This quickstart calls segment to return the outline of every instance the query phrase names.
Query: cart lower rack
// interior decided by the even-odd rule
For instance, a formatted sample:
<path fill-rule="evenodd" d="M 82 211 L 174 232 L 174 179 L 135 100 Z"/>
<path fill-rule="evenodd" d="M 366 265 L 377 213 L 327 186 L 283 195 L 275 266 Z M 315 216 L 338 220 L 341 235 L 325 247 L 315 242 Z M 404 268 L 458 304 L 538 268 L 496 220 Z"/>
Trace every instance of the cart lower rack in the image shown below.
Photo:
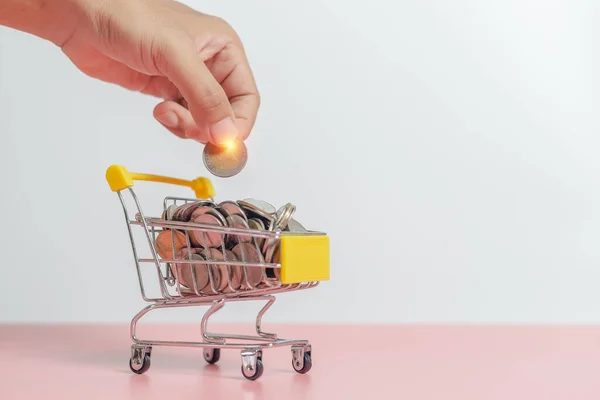
<path fill-rule="evenodd" d="M 204 359 L 211 364 L 219 361 L 221 349 L 241 349 L 241 368 L 243 376 L 250 380 L 258 379 L 263 373 L 262 353 L 264 349 L 285 346 L 291 347 L 293 369 L 299 373 L 307 373 L 312 367 L 312 348 L 308 340 L 279 338 L 277 334 L 264 332 L 261 326 L 263 316 L 275 301 L 277 294 L 314 288 L 322 281 L 329 280 L 329 237 L 324 233 L 306 230 L 292 218 L 295 207 L 289 203 L 278 210 L 271 210 L 258 202 L 246 201 L 225 201 L 218 204 L 214 201 L 214 188 L 207 178 L 198 178 L 191 181 L 161 176 L 129 172 L 123 166 L 113 165 L 106 171 L 106 178 L 112 191 L 117 193 L 122 205 L 133 253 L 142 298 L 150 304 L 139 312 L 131 321 L 130 332 L 133 343 L 131 350 L 130 369 L 137 374 L 145 373 L 150 367 L 153 346 L 169 346 L 202 348 Z M 181 341 L 151 340 L 139 338 L 136 332 L 138 321 L 152 310 L 199 306 L 209 307 L 200 322 L 201 341 Z M 266 302 L 256 317 L 256 335 L 241 335 L 207 332 L 208 319 L 230 302 L 262 301 Z M 133 188 L 135 179 L 187 186 L 194 191 L 196 198 L 166 197 L 163 202 L 163 213 L 161 217 L 145 217 Z M 142 240 L 150 254 L 146 257 L 141 256 L 142 247 L 136 245 L 135 232 L 141 233 Z M 135 212 L 132 218 L 124 193 L 132 201 Z M 149 281 L 154 284 L 157 294 L 150 294 Z"/>

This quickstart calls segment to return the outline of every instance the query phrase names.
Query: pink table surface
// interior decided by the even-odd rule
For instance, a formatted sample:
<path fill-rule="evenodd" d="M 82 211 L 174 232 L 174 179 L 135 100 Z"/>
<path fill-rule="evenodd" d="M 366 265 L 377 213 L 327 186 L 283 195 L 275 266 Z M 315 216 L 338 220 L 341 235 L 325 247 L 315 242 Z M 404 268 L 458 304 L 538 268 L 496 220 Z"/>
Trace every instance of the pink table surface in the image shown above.
<path fill-rule="evenodd" d="M 188 399 L 373 399 L 511 399 L 577 399 L 600 399 L 600 327 L 406 326 L 265 326 L 283 337 L 307 338 L 312 342 L 313 368 L 307 375 L 299 375 L 292 370 L 290 348 L 267 349 L 264 353 L 265 372 L 258 381 L 246 381 L 240 373 L 240 350 L 224 350 L 217 366 L 204 363 L 201 349 L 154 347 L 151 369 L 143 375 L 134 375 L 129 369 L 130 342 L 127 325 L 111 326 L 0 325 L 0 400 L 25 399 L 165 399 L 173 396 L 179 400 Z M 140 331 L 141 336 L 187 340 L 200 331 L 197 325 L 151 325 Z M 241 333 L 250 332 L 247 327 L 225 326 L 211 328 Z"/>

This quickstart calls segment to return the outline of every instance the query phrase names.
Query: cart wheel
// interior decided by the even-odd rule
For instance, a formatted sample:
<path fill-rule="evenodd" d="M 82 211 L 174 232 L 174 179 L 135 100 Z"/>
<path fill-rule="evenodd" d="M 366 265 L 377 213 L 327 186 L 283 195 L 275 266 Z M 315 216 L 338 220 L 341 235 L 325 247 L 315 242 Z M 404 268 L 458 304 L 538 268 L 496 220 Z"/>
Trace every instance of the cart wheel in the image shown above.
<path fill-rule="evenodd" d="M 297 373 L 304 374 L 308 372 L 312 367 L 312 362 L 311 353 L 312 352 L 309 351 L 305 352 L 302 360 L 293 359 L 292 364 L 294 369 Z"/>
<path fill-rule="evenodd" d="M 150 368 L 151 360 L 150 354 L 146 353 L 143 357 L 141 363 L 137 360 L 132 357 L 129 364 L 132 371 L 133 372 L 137 374 L 142 374 L 144 373 Z"/>
<path fill-rule="evenodd" d="M 244 368 L 244 366 L 241 367 L 242 373 L 245 378 L 252 381 L 257 380 L 263 373 L 263 367 L 262 360 L 257 358 L 256 360 L 256 364 L 255 369 L 251 370 Z"/>
<path fill-rule="evenodd" d="M 218 362 L 220 359 L 221 349 L 217 348 L 205 348 L 203 354 L 205 361 L 210 364 L 214 364 Z"/>

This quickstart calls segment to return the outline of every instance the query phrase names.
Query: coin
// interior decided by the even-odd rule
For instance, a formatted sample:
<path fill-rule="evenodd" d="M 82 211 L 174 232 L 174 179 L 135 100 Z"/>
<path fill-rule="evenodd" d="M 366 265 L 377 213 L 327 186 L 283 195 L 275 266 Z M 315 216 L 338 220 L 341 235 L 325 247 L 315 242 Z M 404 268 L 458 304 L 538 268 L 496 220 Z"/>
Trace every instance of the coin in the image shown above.
<path fill-rule="evenodd" d="M 190 239 L 195 246 L 210 247 L 219 247 L 225 239 L 223 233 L 211 231 L 205 231 L 199 228 L 190 231 Z M 220 219 L 212 213 L 207 213 L 199 215 L 193 219 L 193 223 L 218 226 L 225 226 Z"/>
<path fill-rule="evenodd" d="M 241 285 L 244 278 L 243 267 L 239 265 L 229 265 L 229 278 L 231 287 L 230 289 L 229 284 L 224 290 L 224 292 L 231 292 L 239 289 Z M 226 260 L 224 261 L 230 262 L 234 262 L 238 260 L 235 255 L 231 250 L 226 250 Z"/>
<path fill-rule="evenodd" d="M 194 290 L 196 287 L 194 283 L 194 277 L 195 275 L 198 291 L 202 291 L 209 282 L 208 266 L 203 263 L 177 263 L 177 271 L 179 282 L 184 286 L 190 289 Z M 191 249 L 191 253 L 187 248 L 182 248 L 177 255 L 177 259 L 182 260 L 189 260 L 204 261 L 205 259 L 200 253 L 201 250 L 197 249 Z"/>
<path fill-rule="evenodd" d="M 209 206 L 203 206 L 195 209 L 192 214 L 190 221 L 193 222 L 204 223 L 217 221 L 219 223 L 213 224 L 219 226 L 228 226 L 225 217 L 218 211 L 214 208 Z M 210 242 L 214 244 L 208 247 L 217 247 L 221 246 L 222 242 L 226 242 L 228 240 L 228 236 L 224 233 L 214 232 L 208 232 L 203 230 L 202 228 L 197 228 L 189 232 L 192 238 L 192 242 L 196 245 L 204 246 L 203 236 L 202 231 L 205 235 L 209 235 L 213 238 Z M 214 218 L 201 216 L 209 215 Z"/>
<path fill-rule="evenodd" d="M 206 167 L 213 175 L 224 178 L 233 176 L 242 171 L 246 164 L 248 155 L 246 147 L 243 141 L 237 138 L 231 140 L 223 146 L 218 146 L 209 142 L 205 145 L 203 153 L 203 161 Z"/>
<path fill-rule="evenodd" d="M 250 207 L 256 209 L 261 210 L 269 214 L 274 214 L 276 211 L 275 207 L 271 204 L 265 201 L 252 198 L 246 198 L 237 202 L 242 202 L 248 207 Z"/>
<path fill-rule="evenodd" d="M 189 222 L 194 211 L 200 207 L 201 207 L 201 204 L 197 202 L 192 202 L 194 203 L 188 203 L 188 204 L 184 209 L 183 207 L 179 215 L 180 219 L 185 222 Z"/>
<path fill-rule="evenodd" d="M 262 220 L 258 218 L 250 218 L 248 221 L 248 225 L 250 229 L 256 230 L 265 231 L 265 226 Z M 263 238 L 255 237 L 256 241 L 256 244 L 260 247 L 258 248 L 262 248 L 265 239 Z"/>
<path fill-rule="evenodd" d="M 155 243 L 156 250 L 160 257 L 164 259 L 174 259 L 178 251 L 186 247 L 187 246 L 186 235 L 179 231 L 166 230 L 162 231 L 156 236 Z"/>
<path fill-rule="evenodd" d="M 172 204 L 163 211 L 162 215 L 162 219 L 167 220 L 173 220 L 173 216 L 178 207 L 174 204 Z"/>
<path fill-rule="evenodd" d="M 238 243 L 232 250 L 235 255 L 239 261 L 246 263 L 261 263 L 261 256 L 256 248 L 252 244 L 248 243 Z M 247 283 L 252 288 L 256 287 L 262 280 L 262 268 L 258 267 L 243 267 L 247 278 Z"/>
<path fill-rule="evenodd" d="M 290 218 L 289 222 L 288 222 L 286 230 L 290 232 L 308 232 L 305 228 L 301 223 L 296 220 L 292 218 Z"/>
<path fill-rule="evenodd" d="M 190 218 L 190 222 L 191 221 L 195 220 L 198 216 L 205 214 L 211 214 L 213 215 L 220 220 L 224 226 L 225 222 L 225 219 L 221 213 L 220 213 L 214 208 L 210 206 L 200 206 L 196 208 L 195 208 L 191 214 Z"/>
<path fill-rule="evenodd" d="M 202 292 L 208 294 L 217 294 L 223 291 L 228 285 L 228 277 L 227 279 L 228 271 L 227 266 L 223 264 L 208 264 L 212 275 L 212 279 L 209 274 L 209 279 L 208 283 Z M 213 261 L 224 261 L 225 258 L 222 252 L 214 248 L 208 248 L 202 252 L 208 262 Z"/>
<path fill-rule="evenodd" d="M 236 202 L 232 201 L 223 201 L 217 206 L 217 210 L 225 217 L 232 215 L 238 215 L 246 219 L 247 219 L 246 215 L 243 210 Z"/>
<path fill-rule="evenodd" d="M 232 214 L 234 215 L 230 215 L 226 218 L 227 226 L 238 229 L 243 229 L 248 230 L 249 228 L 248 224 L 245 218 L 236 214 Z M 238 243 L 245 242 L 252 242 L 252 236 L 247 235 L 235 234 L 231 233 L 228 234 L 229 238 L 228 242 L 234 245 Z"/>
<path fill-rule="evenodd" d="M 276 213 L 276 218 L 274 222 L 270 227 L 269 230 L 276 230 L 274 229 L 284 230 L 287 226 L 296 208 L 293 204 L 289 203 L 281 207 Z"/>
<path fill-rule="evenodd" d="M 265 202 L 265 207 L 261 207 L 253 202 L 248 202 L 246 198 L 245 200 L 240 200 L 237 202 L 244 211 L 249 218 L 257 217 L 265 222 L 265 226 L 269 226 L 273 222 L 275 218 L 273 214 L 276 212 L 275 208 L 271 206 L 274 213 L 269 213 L 270 208 L 266 206 L 268 203 Z"/>
<path fill-rule="evenodd" d="M 188 222 L 188 220 L 184 219 L 183 216 L 183 212 L 187 209 L 195 206 L 195 204 L 191 202 L 183 204 L 177 207 L 173 214 L 173 220 L 183 222 Z"/>
<path fill-rule="evenodd" d="M 250 229 L 263 230 L 265 230 L 265 226 L 263 221 L 261 219 L 257 218 L 251 218 L 248 220 L 248 224 L 250 228 Z"/>

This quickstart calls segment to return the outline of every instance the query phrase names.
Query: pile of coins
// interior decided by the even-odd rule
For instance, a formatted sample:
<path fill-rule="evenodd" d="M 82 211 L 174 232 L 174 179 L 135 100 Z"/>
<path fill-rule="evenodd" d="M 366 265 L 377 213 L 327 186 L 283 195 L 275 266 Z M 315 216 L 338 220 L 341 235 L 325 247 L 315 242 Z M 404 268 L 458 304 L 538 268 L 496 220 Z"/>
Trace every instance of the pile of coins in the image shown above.
<path fill-rule="evenodd" d="M 299 222 L 292 218 L 296 208 L 293 204 L 288 203 L 278 209 L 267 202 L 250 198 L 236 201 L 224 201 L 218 204 L 211 201 L 196 201 L 177 206 L 172 204 L 163 213 L 162 220 L 192 223 L 184 229 L 164 229 L 156 236 L 155 245 L 158 254 L 162 259 L 208 261 L 204 263 L 176 263 L 177 275 L 182 288 L 182 294 L 210 294 L 229 293 L 260 288 L 267 288 L 279 284 L 279 269 L 253 266 L 232 265 L 228 262 L 237 261 L 255 264 L 280 263 L 279 239 L 252 236 L 252 232 L 261 231 L 307 232 Z M 228 233 L 198 228 L 191 224 L 198 224 L 247 230 L 248 234 Z M 221 264 L 210 264 L 210 261 L 225 261 Z"/>

